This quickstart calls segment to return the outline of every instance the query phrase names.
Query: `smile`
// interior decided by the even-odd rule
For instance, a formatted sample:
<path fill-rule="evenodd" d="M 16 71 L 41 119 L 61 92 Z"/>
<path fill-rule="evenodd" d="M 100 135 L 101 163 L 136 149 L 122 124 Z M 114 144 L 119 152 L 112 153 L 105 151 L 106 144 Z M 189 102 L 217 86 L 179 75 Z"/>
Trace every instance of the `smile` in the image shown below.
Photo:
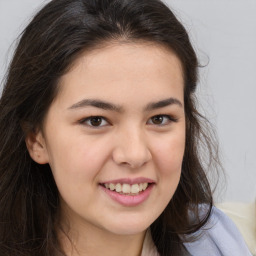
<path fill-rule="evenodd" d="M 156 184 L 153 180 L 143 178 L 139 178 L 134 180 L 126 179 L 105 182 L 99 184 L 101 189 L 102 189 L 109 198 L 121 205 L 124 206 L 128 207 L 137 206 L 141 204 L 147 200 Z"/>
<path fill-rule="evenodd" d="M 106 186 L 104 187 L 112 191 L 116 191 L 117 193 L 129 195 L 136 195 L 145 190 L 146 190 L 149 184 L 150 183 L 145 183 L 131 184 L 133 185 L 129 184 L 123 183 L 125 184 L 117 183 L 118 184 L 111 183 L 107 183 L 102 185 Z"/>

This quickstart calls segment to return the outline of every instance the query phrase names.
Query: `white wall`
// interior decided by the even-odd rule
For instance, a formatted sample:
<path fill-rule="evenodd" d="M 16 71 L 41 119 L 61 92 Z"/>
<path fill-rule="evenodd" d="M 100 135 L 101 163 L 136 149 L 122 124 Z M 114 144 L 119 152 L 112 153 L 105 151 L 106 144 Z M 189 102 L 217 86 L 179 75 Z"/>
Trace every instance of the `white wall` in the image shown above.
<path fill-rule="evenodd" d="M 229 201 L 242 201 L 246 202 L 255 200 L 256 195 L 256 98 L 256 0 L 168 0 L 167 2 L 172 8 L 188 29 L 202 64 L 209 62 L 208 66 L 201 69 L 200 77 L 201 77 L 198 91 L 203 107 L 211 121 L 215 124 L 218 132 L 222 153 L 223 164 L 227 174 L 227 189 L 222 200 Z M 12 52 L 9 47 L 30 19 L 32 14 L 47 0 L 0 0 L 0 80 L 2 79 Z"/>
<path fill-rule="evenodd" d="M 256 196 L 256 79 L 256 0 L 169 0 L 168 2 L 175 10 L 190 32 L 193 42 L 197 49 L 200 59 L 203 64 L 207 64 L 207 57 L 210 62 L 206 68 L 201 69 L 201 79 L 199 92 L 203 100 L 204 106 L 215 124 L 217 129 L 221 146 L 223 163 L 227 174 L 227 190 L 224 199 L 229 200 L 250 201 L 255 200 Z"/>

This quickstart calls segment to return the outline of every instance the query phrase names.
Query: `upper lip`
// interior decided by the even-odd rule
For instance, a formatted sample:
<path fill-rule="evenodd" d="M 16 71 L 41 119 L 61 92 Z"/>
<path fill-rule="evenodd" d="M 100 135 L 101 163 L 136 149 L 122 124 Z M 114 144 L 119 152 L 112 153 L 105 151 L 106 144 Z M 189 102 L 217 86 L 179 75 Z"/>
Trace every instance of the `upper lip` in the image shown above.
<path fill-rule="evenodd" d="M 100 183 L 102 184 L 106 184 L 111 183 L 115 184 L 119 183 L 124 184 L 128 184 L 133 185 L 131 184 L 147 183 L 155 183 L 155 181 L 151 179 L 143 177 L 140 177 L 136 178 L 123 178 L 111 180 L 105 181 Z"/>

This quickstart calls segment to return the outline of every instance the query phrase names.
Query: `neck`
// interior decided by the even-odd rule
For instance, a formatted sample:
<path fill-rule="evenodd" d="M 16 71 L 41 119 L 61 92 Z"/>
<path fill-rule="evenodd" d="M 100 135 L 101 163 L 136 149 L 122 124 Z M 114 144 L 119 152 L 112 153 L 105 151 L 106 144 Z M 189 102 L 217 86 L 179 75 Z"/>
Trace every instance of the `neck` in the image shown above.
<path fill-rule="evenodd" d="M 141 254 L 144 239 L 145 235 L 145 231 L 138 234 L 128 235 L 123 235 L 115 234 L 87 223 L 82 225 L 79 225 L 69 225 L 69 229 L 67 226 L 63 227 L 61 231 L 59 231 L 59 237 L 60 243 L 64 251 L 67 256 L 92 256 L 90 255 L 99 256 L 120 256 L 120 251 L 123 256 L 140 256 Z"/>

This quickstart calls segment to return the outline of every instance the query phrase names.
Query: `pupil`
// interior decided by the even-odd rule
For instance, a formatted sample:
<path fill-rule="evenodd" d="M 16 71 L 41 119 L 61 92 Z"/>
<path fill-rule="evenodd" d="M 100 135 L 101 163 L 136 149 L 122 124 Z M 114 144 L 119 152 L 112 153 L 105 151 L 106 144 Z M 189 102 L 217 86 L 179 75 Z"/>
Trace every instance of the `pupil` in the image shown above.
<path fill-rule="evenodd" d="M 157 116 L 153 117 L 153 123 L 156 124 L 161 124 L 163 121 L 163 117 L 161 116 Z"/>
<path fill-rule="evenodd" d="M 99 126 L 101 124 L 102 120 L 102 118 L 100 117 L 93 117 L 93 119 L 92 117 L 90 121 L 92 126 Z"/>

